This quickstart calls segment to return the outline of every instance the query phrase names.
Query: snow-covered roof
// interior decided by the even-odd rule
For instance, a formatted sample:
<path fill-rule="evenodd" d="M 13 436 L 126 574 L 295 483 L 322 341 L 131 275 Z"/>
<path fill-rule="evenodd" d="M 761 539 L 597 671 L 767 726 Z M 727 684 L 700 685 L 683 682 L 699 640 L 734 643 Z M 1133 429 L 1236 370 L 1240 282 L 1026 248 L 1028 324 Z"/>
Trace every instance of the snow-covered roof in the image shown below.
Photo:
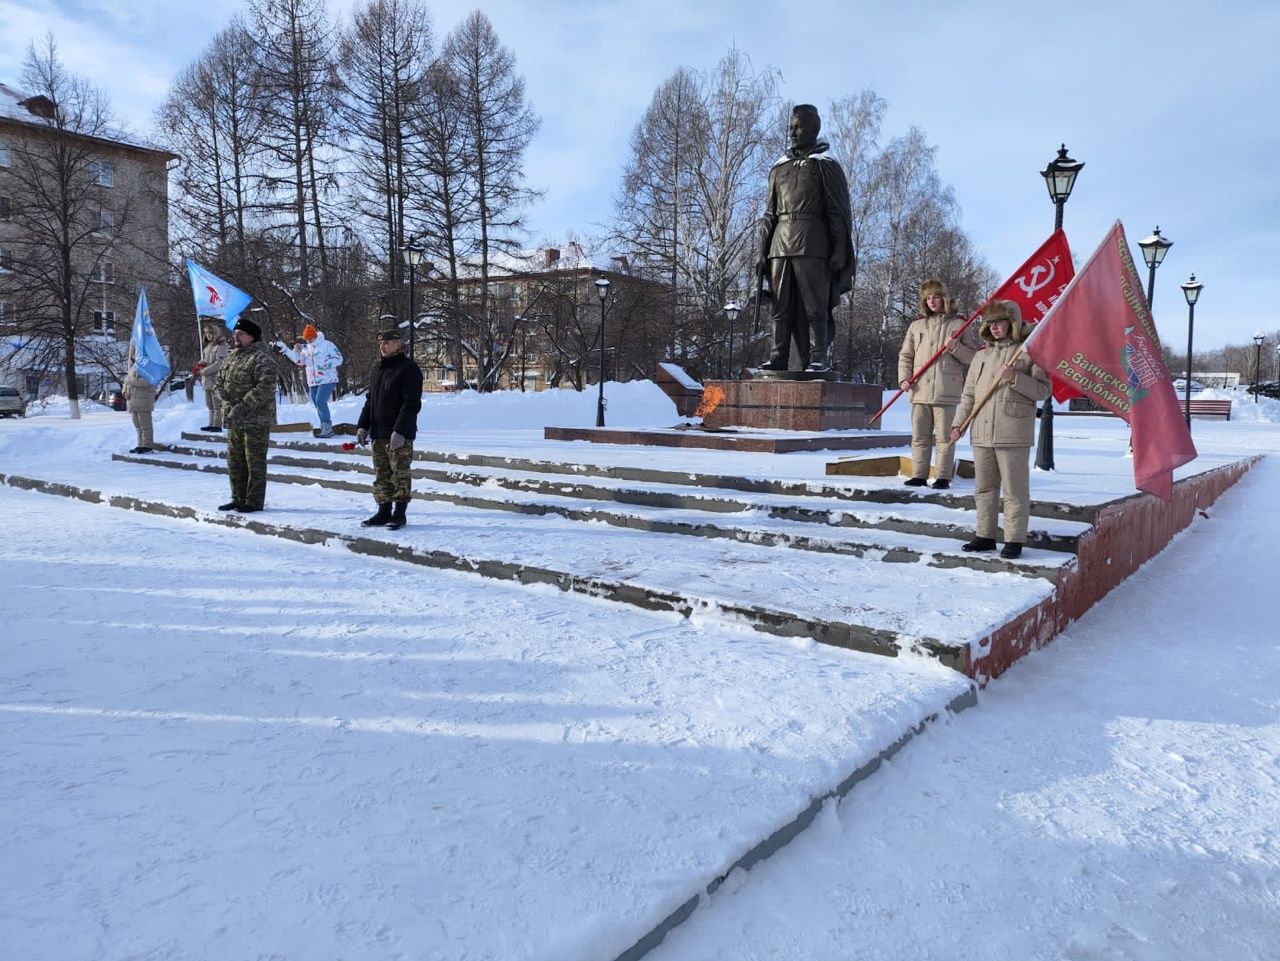
<path fill-rule="evenodd" d="M 12 87 L 0 82 L 0 118 L 35 127 L 43 127 L 41 107 L 50 108 L 53 103 L 43 96 L 31 97 Z M 90 139 L 113 143 L 134 149 L 174 156 L 172 152 L 162 147 L 132 135 L 119 128 L 107 127 L 97 133 L 83 134 Z"/>
<path fill-rule="evenodd" d="M 490 279 L 500 279 L 498 275 L 517 275 L 582 272 L 629 273 L 630 269 L 625 257 L 604 255 L 588 255 L 581 245 L 575 242 L 570 242 L 562 247 L 545 247 L 490 255 Z M 479 264 L 468 262 L 461 267 L 460 275 L 469 278 L 479 276 Z"/>

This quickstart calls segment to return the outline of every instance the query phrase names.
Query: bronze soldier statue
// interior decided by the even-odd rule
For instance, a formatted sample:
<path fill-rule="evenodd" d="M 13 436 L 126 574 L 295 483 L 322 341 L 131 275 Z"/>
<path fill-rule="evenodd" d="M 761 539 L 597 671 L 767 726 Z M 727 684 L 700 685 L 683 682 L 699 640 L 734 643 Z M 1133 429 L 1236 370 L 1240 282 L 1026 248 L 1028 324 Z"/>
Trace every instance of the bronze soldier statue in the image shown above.
<path fill-rule="evenodd" d="M 851 208 L 847 180 L 838 162 L 828 155 L 829 144 L 818 139 L 821 123 L 816 107 L 804 103 L 793 108 L 789 128 L 789 148 L 770 170 L 757 272 L 768 277 L 773 294 L 773 344 L 770 358 L 761 369 L 781 372 L 790 368 L 793 342 L 799 370 L 828 372 L 834 324 L 831 314 L 841 295 L 851 289 L 855 262 L 851 238 Z"/>

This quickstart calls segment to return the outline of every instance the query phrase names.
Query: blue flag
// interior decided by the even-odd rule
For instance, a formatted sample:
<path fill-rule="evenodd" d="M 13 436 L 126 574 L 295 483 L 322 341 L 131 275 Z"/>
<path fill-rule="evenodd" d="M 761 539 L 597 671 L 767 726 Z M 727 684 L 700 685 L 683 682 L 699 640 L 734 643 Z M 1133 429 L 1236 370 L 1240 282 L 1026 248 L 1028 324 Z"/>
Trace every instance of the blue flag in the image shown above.
<path fill-rule="evenodd" d="M 131 335 L 131 346 L 135 358 L 134 362 L 139 375 L 155 386 L 165 379 L 170 373 L 171 367 L 158 340 L 150 315 L 146 296 L 145 288 L 141 288 Z"/>
<path fill-rule="evenodd" d="M 234 286 L 187 259 L 186 265 L 190 280 L 197 316 L 209 316 L 222 318 L 228 329 L 233 328 L 239 315 L 252 301 L 252 297 Z"/>

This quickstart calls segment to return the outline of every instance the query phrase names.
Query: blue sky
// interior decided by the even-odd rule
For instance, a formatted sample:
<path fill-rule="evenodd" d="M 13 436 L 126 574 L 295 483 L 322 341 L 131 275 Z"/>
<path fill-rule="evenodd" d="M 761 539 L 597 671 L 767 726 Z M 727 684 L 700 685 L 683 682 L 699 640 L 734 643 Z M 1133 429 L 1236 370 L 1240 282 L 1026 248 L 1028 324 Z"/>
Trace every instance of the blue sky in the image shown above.
<path fill-rule="evenodd" d="M 1268 297 L 1280 260 L 1280 135 L 1275 104 L 1280 98 L 1280 6 L 1255 0 L 1143 3 L 1078 0 L 1067 9 L 1025 3 L 863 2 L 859 0 L 811 0 L 806 2 L 491 0 L 482 7 L 514 54 L 543 126 L 528 155 L 528 178 L 546 197 L 528 213 L 532 242 L 557 242 L 570 233 L 589 234 L 610 215 L 629 136 L 657 85 L 680 65 L 709 70 L 734 43 L 759 67 L 780 69 L 783 97 L 819 104 L 869 87 L 890 102 L 885 131 L 893 136 L 915 123 L 938 148 L 937 164 L 961 204 L 963 225 L 998 273 L 1010 273 L 1051 232 L 1053 209 L 1038 173 L 1064 141 L 1073 157 L 1086 163 L 1065 213 L 1066 230 L 1078 259 L 1086 258 L 1116 218 L 1124 222 L 1132 247 L 1157 224 L 1175 244 L 1157 275 L 1155 318 L 1164 339 L 1184 345 L 1188 310 L 1178 287 L 1193 270 L 1206 287 L 1196 309 L 1196 349 L 1249 341 L 1254 331 L 1280 332 L 1280 314 Z M 27 43 L 52 29 L 67 65 L 105 88 L 122 120 L 144 135 L 174 73 L 193 59 L 242 4 L 220 0 L 201 2 L 0 0 L 0 80 L 15 83 Z M 475 3 L 429 3 L 439 36 L 476 7 Z M 343 15 L 352 2 L 330 2 Z"/>

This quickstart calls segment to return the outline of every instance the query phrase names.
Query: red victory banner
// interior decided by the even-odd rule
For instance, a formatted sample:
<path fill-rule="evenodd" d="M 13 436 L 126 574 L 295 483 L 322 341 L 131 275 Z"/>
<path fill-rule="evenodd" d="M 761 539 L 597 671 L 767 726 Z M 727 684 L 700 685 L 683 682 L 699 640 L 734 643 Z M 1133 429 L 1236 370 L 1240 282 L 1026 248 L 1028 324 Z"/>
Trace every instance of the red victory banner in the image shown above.
<path fill-rule="evenodd" d="M 1012 301 L 1018 305 L 1022 318 L 1032 324 L 1038 323 L 1054 305 L 1075 275 L 1071 254 L 1064 232 L 1059 228 L 991 298 Z M 1052 382 L 1053 396 L 1060 403 L 1082 395 L 1074 386 L 1054 376 Z"/>
<path fill-rule="evenodd" d="M 1121 225 L 1119 221 L 1024 343 L 1024 349 L 1037 364 L 1056 378 L 1070 383 L 1091 400 L 1125 419 L 1131 427 L 1135 482 L 1138 489 L 1167 500 L 1172 496 L 1172 471 L 1197 456 L 1160 349 L 1158 335 Z"/>

